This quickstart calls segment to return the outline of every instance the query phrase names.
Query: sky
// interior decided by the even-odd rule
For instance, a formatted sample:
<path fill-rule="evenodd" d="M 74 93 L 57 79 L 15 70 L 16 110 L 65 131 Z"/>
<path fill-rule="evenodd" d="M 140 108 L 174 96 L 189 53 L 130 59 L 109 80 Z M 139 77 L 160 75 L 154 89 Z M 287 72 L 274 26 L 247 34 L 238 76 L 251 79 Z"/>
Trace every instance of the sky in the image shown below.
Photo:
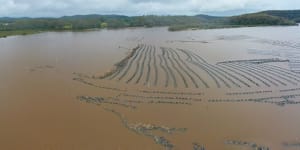
<path fill-rule="evenodd" d="M 83 14 L 115 14 L 132 16 L 139 15 L 188 15 L 205 14 L 221 16 L 226 16 L 259 11 L 264 10 L 277 10 L 300 9 L 300 0 L 0 0 L 0 17 L 56 17 Z"/>

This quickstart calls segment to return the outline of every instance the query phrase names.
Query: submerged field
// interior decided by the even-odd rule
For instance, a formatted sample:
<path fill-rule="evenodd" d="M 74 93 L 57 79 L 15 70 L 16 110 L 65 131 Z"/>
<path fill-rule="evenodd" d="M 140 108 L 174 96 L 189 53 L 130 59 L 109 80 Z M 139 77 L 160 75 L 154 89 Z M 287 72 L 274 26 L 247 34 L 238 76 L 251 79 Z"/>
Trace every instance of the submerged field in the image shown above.
<path fill-rule="evenodd" d="M 299 149 L 300 121 L 298 117 L 300 102 L 300 42 L 299 27 L 254 27 L 252 28 L 225 29 L 173 32 L 168 32 L 166 28 L 107 30 L 75 33 L 69 32 L 56 33 L 52 32 L 26 36 L 15 36 L 0 40 L 0 82 L 1 118 L 0 131 L 0 147 L 4 149 L 122 149 L 137 150 L 141 149 L 196 150 L 237 150 L 242 149 L 257 150 L 282 149 L 290 150 Z"/>

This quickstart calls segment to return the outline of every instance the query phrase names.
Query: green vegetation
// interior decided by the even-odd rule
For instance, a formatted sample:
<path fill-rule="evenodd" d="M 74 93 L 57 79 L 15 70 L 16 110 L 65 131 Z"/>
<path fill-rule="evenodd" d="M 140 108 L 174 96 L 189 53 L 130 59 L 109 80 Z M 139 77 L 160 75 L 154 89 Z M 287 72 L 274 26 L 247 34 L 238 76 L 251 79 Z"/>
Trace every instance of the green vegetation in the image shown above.
<path fill-rule="evenodd" d="M 294 21 L 298 23 L 300 23 L 300 10 L 287 10 L 283 11 L 279 10 L 273 10 L 271 11 L 267 11 L 261 12 L 269 15 L 285 18 L 293 21 Z"/>
<path fill-rule="evenodd" d="M 170 31 L 174 31 L 190 29 L 201 29 L 224 28 L 234 27 L 253 26 L 280 25 L 294 25 L 298 22 L 300 22 L 300 10 L 292 10 L 290 11 L 267 11 L 256 13 L 230 17 L 217 17 L 205 15 L 187 16 L 156 16 L 152 15 L 146 16 L 135 16 L 131 17 L 118 15 L 86 15 L 66 16 L 58 18 L 0 18 L 0 37 L 4 37 L 12 35 L 18 35 L 31 34 L 46 31 L 78 31 L 90 29 L 99 29 L 108 28 L 110 29 L 132 27 L 147 27 L 168 26 Z"/>
<path fill-rule="evenodd" d="M 234 25 L 250 26 L 265 25 L 294 25 L 296 24 L 294 21 L 284 18 L 276 16 L 269 15 L 264 13 L 257 13 L 253 14 L 248 14 L 239 16 L 235 16 L 230 18 L 230 23 Z"/>
<path fill-rule="evenodd" d="M 8 36 L 17 35 L 25 35 L 38 33 L 41 31 L 35 30 L 15 30 L 11 31 L 0 31 L 0 38 L 4 38 Z"/>
<path fill-rule="evenodd" d="M 212 29 L 227 28 L 242 27 L 241 25 L 226 24 L 222 24 L 206 23 L 200 23 L 202 24 L 188 25 L 189 24 L 183 25 L 173 25 L 169 26 L 168 30 L 171 31 L 177 31 L 191 29 L 191 30 L 204 29 Z"/>

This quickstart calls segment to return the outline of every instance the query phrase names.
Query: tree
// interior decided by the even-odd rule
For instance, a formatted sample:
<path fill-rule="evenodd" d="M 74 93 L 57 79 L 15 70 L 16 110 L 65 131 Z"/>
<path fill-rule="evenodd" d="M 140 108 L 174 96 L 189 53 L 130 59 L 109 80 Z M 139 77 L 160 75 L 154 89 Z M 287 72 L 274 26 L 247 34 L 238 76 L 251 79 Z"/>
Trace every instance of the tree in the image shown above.
<path fill-rule="evenodd" d="M 100 24 L 100 27 L 103 28 L 107 28 L 108 24 L 104 22 Z"/>

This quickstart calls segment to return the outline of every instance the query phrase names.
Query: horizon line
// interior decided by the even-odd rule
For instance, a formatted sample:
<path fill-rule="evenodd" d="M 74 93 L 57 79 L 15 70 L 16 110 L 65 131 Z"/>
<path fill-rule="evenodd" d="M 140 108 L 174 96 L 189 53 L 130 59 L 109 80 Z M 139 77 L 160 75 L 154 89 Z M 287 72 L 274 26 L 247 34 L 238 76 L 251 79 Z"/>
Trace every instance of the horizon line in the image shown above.
<path fill-rule="evenodd" d="M 117 16 L 132 17 L 149 16 L 192 16 L 203 15 L 215 17 L 228 17 L 242 15 L 247 14 L 264 12 L 269 11 L 300 11 L 300 9 L 272 9 L 268 10 L 264 10 L 256 11 L 241 13 L 234 15 L 214 15 L 211 13 L 219 13 L 217 12 L 205 12 L 191 15 L 185 14 L 173 14 L 175 15 L 167 14 L 160 14 L 162 15 L 157 14 L 153 14 L 135 15 L 126 15 L 115 13 L 95 13 L 80 14 L 68 15 L 63 15 L 55 17 L 46 16 L 42 17 L 32 17 L 26 16 L 18 17 L 0 16 L 0 19 L 7 18 L 17 19 L 24 18 L 36 19 L 41 18 L 51 18 L 56 19 L 66 17 L 83 16 L 97 15 L 100 16 Z"/>

